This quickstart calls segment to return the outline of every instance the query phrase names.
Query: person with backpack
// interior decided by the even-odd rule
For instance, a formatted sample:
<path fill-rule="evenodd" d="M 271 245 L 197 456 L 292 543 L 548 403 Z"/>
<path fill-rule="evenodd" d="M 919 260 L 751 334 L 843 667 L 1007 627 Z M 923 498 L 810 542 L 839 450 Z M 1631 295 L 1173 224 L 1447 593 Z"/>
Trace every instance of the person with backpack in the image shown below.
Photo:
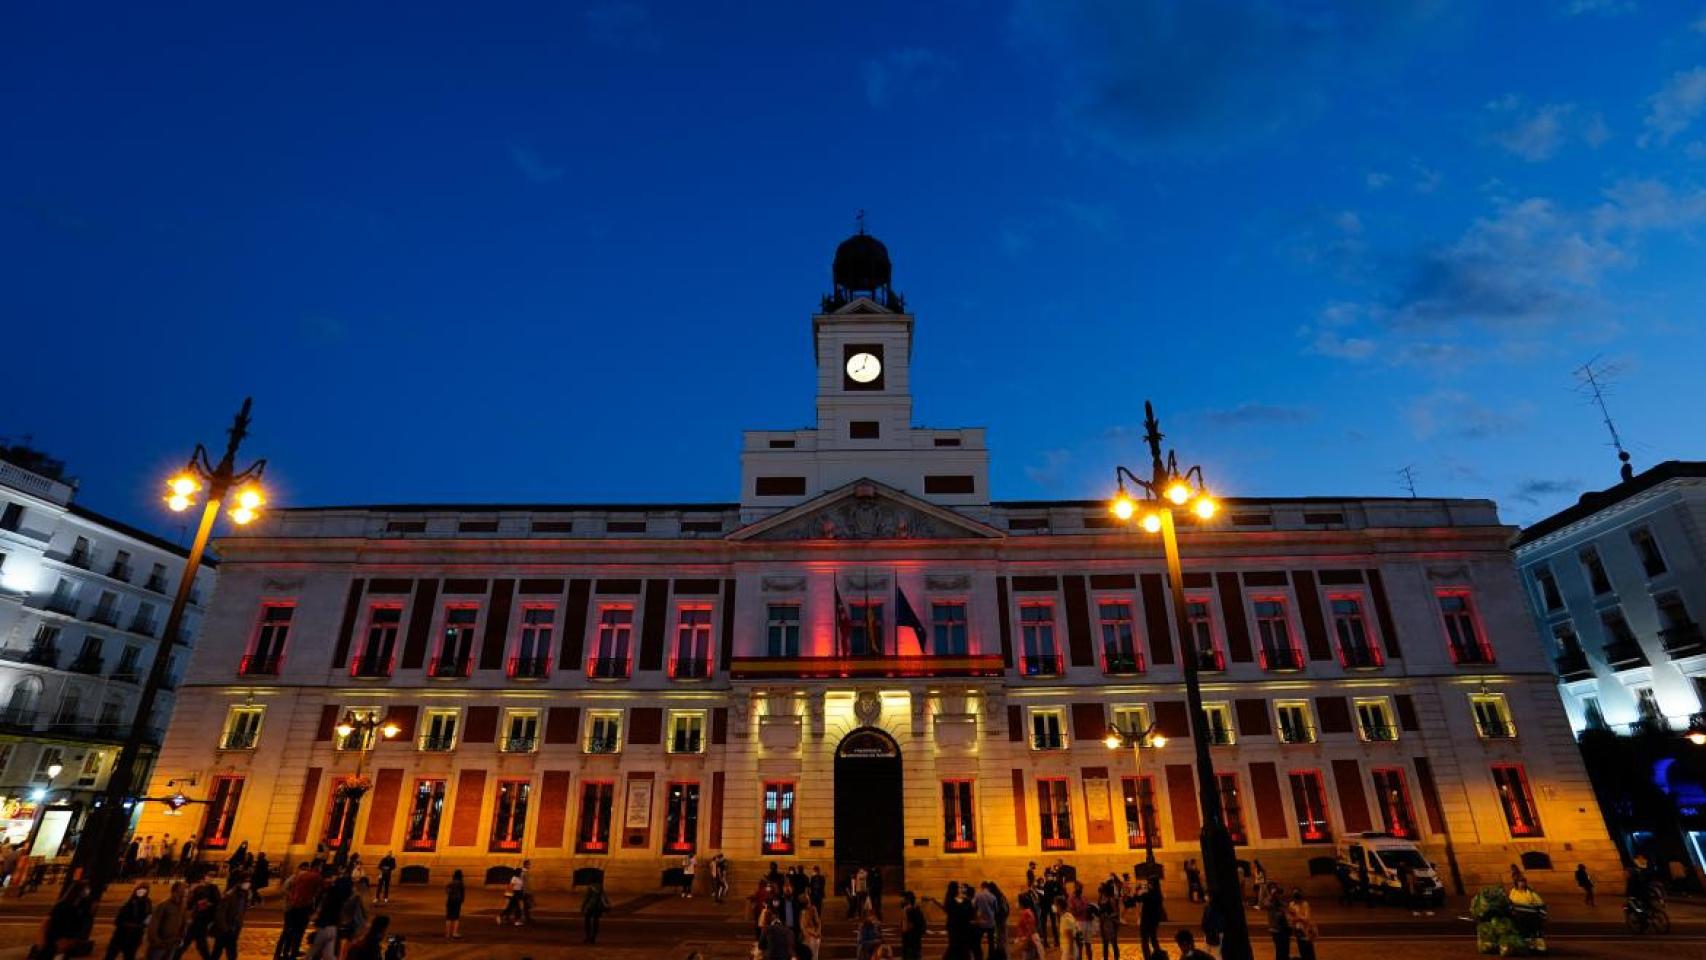
<path fill-rule="evenodd" d="M 927 931 L 926 919 L 915 894 L 910 890 L 902 892 L 901 897 L 903 911 L 901 931 L 901 960 L 922 960 L 923 952 L 923 941 Z"/>

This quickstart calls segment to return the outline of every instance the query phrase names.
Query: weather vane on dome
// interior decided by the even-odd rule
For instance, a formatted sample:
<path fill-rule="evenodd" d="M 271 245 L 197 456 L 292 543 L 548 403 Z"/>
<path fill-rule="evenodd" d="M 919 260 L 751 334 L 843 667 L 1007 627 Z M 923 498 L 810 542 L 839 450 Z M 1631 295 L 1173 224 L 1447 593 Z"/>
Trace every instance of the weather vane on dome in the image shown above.
<path fill-rule="evenodd" d="M 865 232 L 865 219 L 866 215 L 865 210 L 862 208 L 857 211 L 856 216 L 857 232 L 862 236 Z"/>

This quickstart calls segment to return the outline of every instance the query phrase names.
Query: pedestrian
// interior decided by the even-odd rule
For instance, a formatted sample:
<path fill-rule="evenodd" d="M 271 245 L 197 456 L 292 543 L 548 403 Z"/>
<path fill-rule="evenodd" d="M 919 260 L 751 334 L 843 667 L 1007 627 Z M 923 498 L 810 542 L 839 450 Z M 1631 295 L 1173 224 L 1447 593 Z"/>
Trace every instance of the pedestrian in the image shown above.
<path fill-rule="evenodd" d="M 600 919 L 609 906 L 601 881 L 595 881 L 589 885 L 583 899 L 581 909 L 583 916 L 584 942 L 589 944 L 596 943 L 598 934 Z"/>
<path fill-rule="evenodd" d="M 805 950 L 807 960 L 815 960 L 821 952 L 822 938 L 822 920 L 820 912 L 808 896 L 804 898 L 798 914 L 799 922 L 799 939 Z"/>
<path fill-rule="evenodd" d="M 1254 907 L 1259 911 L 1268 909 L 1269 885 L 1265 869 L 1259 859 L 1252 860 L 1251 874 L 1253 883 L 1254 901 Z"/>
<path fill-rule="evenodd" d="M 1348 906 L 1354 902 L 1355 892 L 1355 887 L 1352 879 L 1350 865 L 1341 860 L 1334 863 L 1334 876 L 1340 887 L 1339 905 Z"/>
<path fill-rule="evenodd" d="M 368 909 L 362 893 L 351 882 L 348 894 L 343 900 L 338 915 L 338 932 L 340 944 L 346 946 L 362 933 L 368 924 Z"/>
<path fill-rule="evenodd" d="M 680 898 L 691 898 L 692 894 L 697 866 L 696 854 L 690 852 L 684 857 L 680 869 Z"/>
<path fill-rule="evenodd" d="M 1152 877 L 1145 881 L 1143 890 L 1139 897 L 1140 957 L 1150 957 L 1162 950 L 1158 937 L 1159 925 L 1166 920 L 1165 905 L 1158 879 Z"/>
<path fill-rule="evenodd" d="M 1574 874 L 1575 882 L 1583 890 L 1585 906 L 1595 906 L 1594 883 L 1584 864 L 1578 863 Z"/>
<path fill-rule="evenodd" d="M 988 881 L 983 881 L 972 898 L 973 915 L 975 932 L 985 956 L 993 955 L 997 943 L 996 916 L 997 901 Z"/>
<path fill-rule="evenodd" d="M 882 900 L 884 889 L 884 880 L 882 870 L 878 868 L 872 868 L 868 873 L 866 879 L 866 886 L 868 907 L 879 922 L 883 916 Z"/>
<path fill-rule="evenodd" d="M 329 925 L 335 928 L 339 926 L 343 905 L 353 894 L 353 887 L 347 876 L 339 876 L 323 889 L 319 902 L 319 911 L 316 923 L 316 929 Z M 326 873 L 321 871 L 322 884 L 324 884 Z M 339 947 L 343 944 L 340 940 Z"/>
<path fill-rule="evenodd" d="M 385 949 L 385 939 L 391 919 L 385 915 L 377 915 L 363 935 L 351 942 L 344 952 L 342 960 L 383 960 Z"/>
<path fill-rule="evenodd" d="M 137 870 L 137 863 L 140 855 L 141 839 L 133 835 L 126 847 L 121 857 L 121 877 L 128 878 L 134 876 Z"/>
<path fill-rule="evenodd" d="M 1187 860 L 1184 868 L 1187 881 L 1187 896 L 1189 902 L 1198 903 L 1204 902 L 1206 898 L 1201 871 L 1196 860 L 1192 858 Z"/>
<path fill-rule="evenodd" d="M 297 960 L 313 914 L 314 905 L 323 887 L 322 875 L 305 860 L 285 884 L 283 890 L 283 927 L 275 947 L 275 960 Z"/>
<path fill-rule="evenodd" d="M 1120 960 L 1119 931 L 1121 924 L 1121 899 L 1117 888 L 1109 888 L 1100 899 L 1096 914 L 1098 932 L 1101 944 L 1101 960 Z"/>
<path fill-rule="evenodd" d="M 458 869 L 453 871 L 452 877 L 446 886 L 445 925 L 445 938 L 453 940 L 460 940 L 460 916 L 466 893 L 466 887 L 462 871 Z"/>
<path fill-rule="evenodd" d="M 1280 897 L 1269 896 L 1267 910 L 1268 929 L 1274 946 L 1274 960 L 1290 960 L 1290 944 L 1292 937 L 1292 931 L 1287 914 L 1286 906 Z"/>
<path fill-rule="evenodd" d="M 57 957 L 85 956 L 93 951 L 89 936 L 94 921 L 92 893 L 88 881 L 78 880 L 71 884 L 51 909 L 42 929 L 41 941 L 36 948 L 36 960 L 53 960 Z"/>
<path fill-rule="evenodd" d="M 1043 960 L 1045 953 L 1035 913 L 1031 905 L 1036 899 L 1027 892 L 1026 898 L 1021 902 L 1019 917 L 1016 926 L 1016 934 L 1014 942 L 1017 946 L 1018 960 Z"/>
<path fill-rule="evenodd" d="M 136 884 L 132 894 L 119 909 L 115 918 L 113 931 L 105 955 L 105 960 L 112 960 L 122 954 L 125 960 L 136 960 L 137 951 L 144 938 L 152 908 L 147 883 Z"/>
<path fill-rule="evenodd" d="M 1175 941 L 1179 948 L 1180 952 L 1179 960 L 1215 960 L 1212 956 L 1196 947 L 1193 934 L 1189 929 L 1181 929 L 1176 934 Z"/>
<path fill-rule="evenodd" d="M 164 834 L 158 849 L 158 856 L 155 873 L 159 877 L 165 878 L 173 875 L 176 855 L 178 848 L 170 834 Z"/>
<path fill-rule="evenodd" d="M 1054 910 L 1059 917 L 1059 934 L 1061 945 L 1059 949 L 1060 960 L 1088 960 L 1088 943 L 1077 917 L 1068 907 L 1068 902 L 1064 899 L 1057 899 Z"/>
<path fill-rule="evenodd" d="M 784 922 L 780 912 L 772 912 L 769 921 L 760 938 L 760 954 L 763 960 L 795 960 L 795 942 L 793 933 Z"/>
<path fill-rule="evenodd" d="M 518 874 L 520 879 L 521 920 L 525 923 L 532 923 L 531 913 L 533 902 L 531 859 L 524 859 Z"/>
<path fill-rule="evenodd" d="M 306 960 L 338 960 L 338 931 L 335 923 L 323 917 L 311 939 Z"/>
<path fill-rule="evenodd" d="M 146 930 L 146 960 L 169 960 L 179 952 L 187 928 L 186 887 L 182 881 L 173 881 L 170 886 L 167 899 L 152 911 Z"/>
<path fill-rule="evenodd" d="M 375 904 L 388 904 L 393 874 L 398 864 L 393 852 L 388 851 L 385 855 L 377 864 L 379 875 L 378 885 L 375 892 Z"/>
<path fill-rule="evenodd" d="M 507 922 L 512 922 L 516 926 L 521 926 L 524 902 L 524 884 L 521 871 L 518 869 L 512 872 L 507 886 L 504 904 L 497 918 L 497 922 L 500 926 Z"/>
<path fill-rule="evenodd" d="M 812 873 L 808 880 L 808 892 L 813 904 L 821 913 L 826 894 L 826 879 L 820 868 L 814 865 L 812 869 Z"/>
<path fill-rule="evenodd" d="M 249 878 L 251 882 L 254 903 L 258 904 L 262 898 L 262 891 L 270 884 L 272 877 L 272 867 L 265 852 L 261 852 L 255 859 L 251 867 Z"/>
<path fill-rule="evenodd" d="M 1312 916 L 1312 911 L 1300 888 L 1293 888 L 1285 907 L 1287 918 L 1297 945 L 1297 952 L 1300 960 L 1315 960 L 1314 942 L 1319 934 Z M 1280 896 L 1276 890 L 1275 897 Z"/>
<path fill-rule="evenodd" d="M 926 918 L 918 903 L 916 895 L 911 891 L 903 891 L 901 895 L 903 910 L 901 932 L 901 952 L 902 960 L 923 960 L 923 940 L 927 930 Z"/>
<path fill-rule="evenodd" d="M 188 895 L 188 919 L 184 943 L 177 949 L 180 957 L 190 946 L 194 946 L 198 955 L 204 960 L 208 960 L 214 948 L 209 939 L 216 909 L 221 901 L 221 894 L 218 887 L 204 878 Z"/>
<path fill-rule="evenodd" d="M 239 881 L 236 889 L 222 898 L 215 909 L 211 927 L 215 946 L 209 960 L 220 960 L 224 957 L 237 960 L 239 952 L 239 939 L 250 902 L 251 887 L 248 880 Z"/>
<path fill-rule="evenodd" d="M 877 951 L 882 945 L 882 929 L 875 912 L 868 909 L 865 913 L 857 932 L 856 953 L 858 960 L 874 960 Z"/>

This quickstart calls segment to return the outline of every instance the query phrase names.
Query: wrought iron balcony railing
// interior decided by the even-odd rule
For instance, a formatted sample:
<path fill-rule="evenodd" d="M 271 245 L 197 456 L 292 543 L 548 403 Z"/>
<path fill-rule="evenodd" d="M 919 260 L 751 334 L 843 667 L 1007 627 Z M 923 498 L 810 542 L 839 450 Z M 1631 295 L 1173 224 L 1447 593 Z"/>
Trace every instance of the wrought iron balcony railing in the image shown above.
<path fill-rule="evenodd" d="M 1144 672 L 1144 665 L 1141 657 L 1133 651 L 1106 651 L 1104 657 L 1104 674 L 1111 676 L 1120 676 L 1137 675 Z"/>
<path fill-rule="evenodd" d="M 427 677 L 435 679 L 447 679 L 466 678 L 470 675 L 471 663 L 471 657 L 466 654 L 435 657 L 430 660 L 427 672 Z"/>
<path fill-rule="evenodd" d="M 526 737 L 505 737 L 500 744 L 500 751 L 508 753 L 531 753 L 537 745 L 538 741 L 537 737 L 528 736 Z"/>
<path fill-rule="evenodd" d="M 1067 743 L 1065 736 L 1061 732 L 1045 733 L 1039 733 L 1033 732 L 1031 739 L 1032 748 L 1036 750 L 1061 750 L 1066 749 Z"/>
<path fill-rule="evenodd" d="M 1287 744 L 1306 744 L 1315 742 L 1315 732 L 1311 726 L 1282 725 L 1278 729 L 1278 737 L 1281 742 Z"/>
<path fill-rule="evenodd" d="M 731 679 L 742 680 L 837 678 L 1000 677 L 1006 670 L 999 655 L 970 654 L 966 655 L 913 656 L 779 657 L 735 657 L 728 664 Z"/>
<path fill-rule="evenodd" d="M 1217 649 L 1199 649 L 1197 653 L 1198 657 L 1198 670 L 1210 672 L 1225 672 L 1225 661 L 1224 654 Z"/>
<path fill-rule="evenodd" d="M 1383 665 L 1383 659 L 1379 651 L 1371 646 L 1349 646 L 1341 649 L 1340 654 L 1341 665 L 1346 669 L 1363 670 L 1380 669 Z"/>
<path fill-rule="evenodd" d="M 1699 624 L 1688 622 L 1660 630 L 1660 635 L 1665 651 L 1673 656 L 1687 656 L 1706 650 L 1706 639 Z"/>
<path fill-rule="evenodd" d="M 419 749 L 425 752 L 444 752 L 452 750 L 454 746 L 454 735 L 427 735 L 420 740 Z"/>
<path fill-rule="evenodd" d="M 613 754 L 618 752 L 619 744 L 618 738 L 611 736 L 609 737 L 591 737 L 586 741 L 585 752 L 591 754 Z"/>
<path fill-rule="evenodd" d="M 671 666 L 671 678 L 679 680 L 699 680 L 708 678 L 710 674 L 710 665 L 708 660 L 703 658 L 693 658 L 691 659 L 676 659 Z"/>
<path fill-rule="evenodd" d="M 104 658 L 97 655 L 81 655 L 71 661 L 67 669 L 70 671 L 90 675 L 99 675 L 102 671 L 104 664 Z"/>
<path fill-rule="evenodd" d="M 387 678 L 391 676 L 394 657 L 369 654 L 364 654 L 352 660 L 350 671 L 351 676 L 357 678 Z"/>
<path fill-rule="evenodd" d="M 280 674 L 284 658 L 281 654 L 251 654 L 243 656 L 240 660 L 238 671 L 238 676 L 276 676 Z"/>
<path fill-rule="evenodd" d="M 1362 740 L 1370 742 L 1390 742 L 1397 740 L 1397 730 L 1388 723 L 1377 723 L 1363 722 L 1359 724 Z"/>
<path fill-rule="evenodd" d="M 1061 674 L 1061 657 L 1057 654 L 1026 654 L 1021 659 L 1021 675 L 1029 677 L 1053 677 Z"/>
<path fill-rule="evenodd" d="M 1272 672 L 1295 671 L 1303 669 L 1303 650 L 1293 647 L 1273 647 L 1261 646 L 1258 651 L 1262 669 Z"/>
<path fill-rule="evenodd" d="M 550 659 L 547 655 L 533 657 L 516 657 L 509 660 L 507 675 L 513 679 L 545 679 L 549 677 Z"/>
<path fill-rule="evenodd" d="M 596 657 L 589 659 L 587 671 L 590 678 L 597 679 L 626 679 L 630 676 L 631 662 L 630 658 Z"/>
<path fill-rule="evenodd" d="M 1477 718 L 1476 725 L 1480 736 L 1485 739 L 1511 739 L 1517 735 L 1513 724 L 1507 720 L 1486 718 Z"/>
<path fill-rule="evenodd" d="M 221 750 L 249 750 L 255 748 L 258 738 L 258 731 L 232 731 L 226 735 L 221 744 Z"/>
<path fill-rule="evenodd" d="M 1615 670 L 1621 671 L 1647 665 L 1648 659 L 1637 641 L 1627 638 L 1608 642 L 1604 647 L 1604 654 L 1608 664 Z"/>
<path fill-rule="evenodd" d="M 1584 679 L 1592 675 L 1591 666 L 1584 652 L 1579 648 L 1565 651 L 1555 658 L 1555 667 L 1561 678 L 1566 681 Z"/>

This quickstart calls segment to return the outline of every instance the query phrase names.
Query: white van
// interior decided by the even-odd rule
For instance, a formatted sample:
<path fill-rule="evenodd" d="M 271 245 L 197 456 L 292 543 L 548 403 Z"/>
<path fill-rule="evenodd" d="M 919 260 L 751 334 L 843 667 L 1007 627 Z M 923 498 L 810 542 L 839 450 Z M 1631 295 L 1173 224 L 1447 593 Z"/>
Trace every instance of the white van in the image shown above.
<path fill-rule="evenodd" d="M 1413 877 L 1413 888 L 1420 902 L 1435 905 L 1443 903 L 1445 891 L 1437 870 L 1414 842 L 1384 833 L 1369 832 L 1347 835 L 1338 846 L 1338 859 L 1343 868 L 1347 868 L 1353 885 L 1359 880 L 1362 868 L 1366 865 L 1369 885 L 1373 894 L 1394 902 L 1401 900 L 1399 869 L 1407 866 Z"/>

